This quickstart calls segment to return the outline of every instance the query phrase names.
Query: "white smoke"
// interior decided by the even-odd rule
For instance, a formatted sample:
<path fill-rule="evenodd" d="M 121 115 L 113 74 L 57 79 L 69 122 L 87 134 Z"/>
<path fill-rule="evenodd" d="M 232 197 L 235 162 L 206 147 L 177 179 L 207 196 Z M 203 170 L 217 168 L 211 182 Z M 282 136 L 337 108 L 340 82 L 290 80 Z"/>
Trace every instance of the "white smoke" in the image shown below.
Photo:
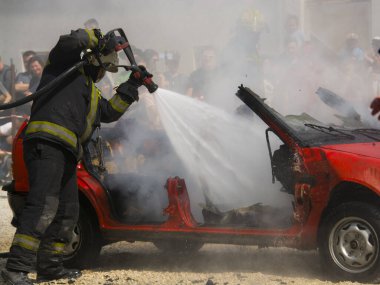
<path fill-rule="evenodd" d="M 380 32 L 377 15 L 380 8 L 378 1 L 317 1 L 251 0 L 238 1 L 224 0 L 148 0 L 144 1 L 128 0 L 95 0 L 72 1 L 50 0 L 19 1 L 1 0 L 0 5 L 0 54 L 6 63 L 13 59 L 18 70 L 22 69 L 21 52 L 27 50 L 47 52 L 54 46 L 60 35 L 68 33 L 73 29 L 81 28 L 86 20 L 96 17 L 103 32 L 120 27 L 124 29 L 131 44 L 142 50 L 153 48 L 162 54 L 166 51 L 177 51 L 181 54 L 180 71 L 188 75 L 197 67 L 196 55 L 201 47 L 210 46 L 216 47 L 218 68 L 211 78 L 207 102 L 221 109 L 162 90 L 156 96 L 165 132 L 153 116 L 157 111 L 154 104 L 143 98 L 122 118 L 132 123 L 124 125 L 128 140 L 122 138 L 125 156 L 120 156 L 120 165 L 123 171 L 134 172 L 148 176 L 155 175 L 164 184 L 166 177 L 178 175 L 188 179 L 190 196 L 194 199 L 193 206 L 204 200 L 203 192 L 208 190 L 211 198 L 218 203 L 229 203 L 230 207 L 246 206 L 255 202 L 265 202 L 273 204 L 281 200 L 276 184 L 271 184 L 269 159 L 264 138 L 264 129 L 259 120 L 249 121 L 234 116 L 233 112 L 241 103 L 234 94 L 242 83 L 266 98 L 269 104 L 285 114 L 298 114 L 305 112 L 323 121 L 333 119 L 336 111 L 323 104 L 315 94 L 318 87 L 327 87 L 352 103 L 360 114 L 370 120 L 368 105 L 373 96 L 372 91 L 366 89 L 371 83 L 367 70 L 358 73 L 357 69 L 339 64 L 339 51 L 348 32 L 358 33 L 361 47 L 367 52 L 370 48 L 370 38 Z M 309 45 L 299 50 L 296 57 L 289 60 L 286 54 L 284 23 L 288 14 L 296 14 L 300 20 L 299 27 Z M 239 37 L 242 17 L 248 10 L 250 18 L 250 37 Z M 161 60 L 158 73 L 164 72 L 164 66 Z M 154 74 L 153 80 L 158 80 L 160 74 Z"/>

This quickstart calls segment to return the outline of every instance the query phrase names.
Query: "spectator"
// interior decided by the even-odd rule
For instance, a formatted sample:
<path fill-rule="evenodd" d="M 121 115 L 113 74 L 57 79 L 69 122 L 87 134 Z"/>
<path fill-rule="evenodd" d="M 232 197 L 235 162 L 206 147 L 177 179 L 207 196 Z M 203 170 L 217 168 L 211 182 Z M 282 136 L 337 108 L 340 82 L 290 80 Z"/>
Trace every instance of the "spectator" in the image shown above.
<path fill-rule="evenodd" d="M 298 47 L 300 47 L 304 44 L 305 40 L 304 34 L 303 33 L 300 28 L 299 24 L 299 20 L 297 16 L 295 15 L 288 15 L 288 16 L 285 23 L 285 45 L 290 41 L 292 41 L 296 43 Z"/>
<path fill-rule="evenodd" d="M 146 68 L 153 74 L 157 73 L 157 63 L 159 59 L 159 53 L 156 51 L 152 49 L 148 49 L 143 52 L 143 56 L 146 63 Z"/>
<path fill-rule="evenodd" d="M 32 78 L 31 78 L 27 95 L 30 95 L 36 91 L 38 86 L 39 85 L 43 70 L 44 66 L 44 61 L 43 63 L 42 59 L 37 56 L 35 56 L 30 59 L 28 63 L 28 68 L 32 74 Z"/>
<path fill-rule="evenodd" d="M 11 77 L 11 70 L 9 66 L 5 65 L 2 61 L 1 56 L 0 58 L 0 104 L 8 103 L 12 100 L 11 91 L 12 80 Z M 0 111 L 2 117 L 9 115 L 12 112 L 9 110 L 2 110 L 4 111 Z"/>
<path fill-rule="evenodd" d="M 200 100 L 206 100 L 210 86 L 211 81 L 215 74 L 217 68 L 216 59 L 216 51 L 213 47 L 209 46 L 202 51 L 200 63 L 201 63 L 200 67 L 191 73 L 188 81 L 186 94 L 191 97 L 196 98 Z"/>
<path fill-rule="evenodd" d="M 370 85 L 366 80 L 367 78 L 363 76 L 362 70 L 355 59 L 351 58 L 352 59 L 347 59 L 342 63 L 340 68 L 342 75 L 339 81 L 339 85 L 337 89 L 338 94 L 340 94 L 346 99 L 358 106 L 365 102 L 366 105 L 370 103 L 370 99 L 367 97 L 370 93 Z"/>
<path fill-rule="evenodd" d="M 16 100 L 17 100 L 25 96 L 24 92 L 26 92 L 29 88 L 29 84 L 32 77 L 30 70 L 28 70 L 28 62 L 32 57 L 36 56 L 36 52 L 30 50 L 25 52 L 22 55 L 23 59 L 23 63 L 25 71 L 17 74 L 15 82 Z"/>
<path fill-rule="evenodd" d="M 185 75 L 179 72 L 180 55 L 177 51 L 172 53 L 165 53 L 165 61 L 166 71 L 164 74 L 165 78 L 168 82 L 168 89 L 183 94 L 185 93 L 187 78 Z"/>
<path fill-rule="evenodd" d="M 3 86 L 4 88 L 0 89 L 0 94 L 3 98 L 8 97 L 9 97 L 10 92 L 12 83 L 11 80 L 11 70 L 9 66 L 4 64 L 1 57 L 0 58 L 0 82 Z"/>
<path fill-rule="evenodd" d="M 169 89 L 170 82 L 167 79 L 164 73 L 157 73 L 155 77 L 156 78 L 155 80 L 157 81 L 157 85 L 161 88 L 165 89 Z"/>
<path fill-rule="evenodd" d="M 285 70 L 298 63 L 299 63 L 301 54 L 301 50 L 296 40 L 292 39 L 289 39 L 286 44 L 286 48 L 284 52 L 280 57 L 278 60 L 278 62 Z"/>
<path fill-rule="evenodd" d="M 311 111 L 315 88 L 313 80 L 315 76 L 309 62 L 302 60 L 302 50 L 294 39 L 290 39 L 287 43 L 286 49 L 274 63 L 275 73 L 274 91 L 271 100 L 275 109 L 284 115 Z"/>
<path fill-rule="evenodd" d="M 26 51 L 22 54 L 23 62 L 24 67 L 25 71 L 17 74 L 15 81 L 15 99 L 16 101 L 30 94 L 29 87 L 30 81 L 32 78 L 32 74 L 30 70 L 28 68 L 28 61 L 37 54 L 33 51 L 29 50 L 27 51 Z M 23 114 L 28 114 L 29 112 L 30 106 L 29 104 L 25 104 L 18 107 L 17 108 L 18 111 Z"/>
<path fill-rule="evenodd" d="M 24 92 L 24 96 L 29 96 L 35 92 L 36 92 L 38 85 L 39 85 L 43 70 L 44 66 L 44 63 L 40 57 L 36 56 L 35 56 L 28 60 L 27 70 L 29 70 L 31 77 L 29 84 L 28 83 L 29 89 Z M 30 102 L 17 107 L 17 111 L 21 114 L 30 116 L 30 110 L 32 103 Z"/>
<path fill-rule="evenodd" d="M 236 103 L 231 102 L 227 94 L 236 91 L 236 86 L 241 84 L 253 87 L 257 90 L 263 90 L 263 77 L 262 73 L 263 59 L 259 51 L 260 43 L 260 39 L 263 32 L 267 31 L 267 25 L 263 15 L 259 10 L 247 8 L 240 15 L 236 22 L 236 26 L 232 33 L 230 38 L 225 46 L 218 55 L 218 78 L 214 78 L 213 90 L 209 93 L 216 94 L 207 99 L 208 103 L 222 108 L 228 110 Z"/>
<path fill-rule="evenodd" d="M 351 59 L 359 61 L 363 61 L 364 59 L 365 54 L 362 48 L 359 47 L 359 44 L 358 35 L 354 33 L 349 33 L 346 37 L 344 44 L 339 54 L 341 59 L 344 61 L 348 59 Z"/>

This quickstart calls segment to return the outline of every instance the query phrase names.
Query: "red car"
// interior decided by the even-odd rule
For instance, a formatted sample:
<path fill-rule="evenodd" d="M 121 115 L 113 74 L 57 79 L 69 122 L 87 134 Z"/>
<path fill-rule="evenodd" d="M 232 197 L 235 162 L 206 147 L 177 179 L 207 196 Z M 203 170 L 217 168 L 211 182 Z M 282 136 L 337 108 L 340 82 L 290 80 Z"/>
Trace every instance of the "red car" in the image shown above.
<path fill-rule="evenodd" d="M 66 261 L 71 264 L 87 266 L 96 260 L 102 246 L 117 241 L 150 241 L 163 250 L 190 252 L 200 249 L 204 243 L 212 243 L 269 246 L 284 246 L 304 250 L 318 249 L 322 258 L 322 266 L 335 278 L 365 282 L 380 281 L 380 130 L 367 128 L 350 128 L 327 126 L 313 123 L 302 117 L 284 117 L 265 104 L 263 99 L 246 87 L 241 86 L 236 94 L 268 127 L 265 133 L 271 162 L 273 178 L 281 182 L 284 190 L 293 196 L 293 211 L 289 224 L 265 223 L 263 217 L 273 217 L 280 214 L 274 209 L 265 207 L 258 204 L 247 208 L 224 212 L 209 208 L 203 210 L 204 222 L 200 223 L 193 216 L 185 180 L 178 177 L 168 178 L 166 182 L 167 200 L 161 215 L 153 222 L 136 219 L 124 219 L 123 212 L 134 213 L 133 202 L 119 204 L 124 199 L 116 189 L 127 185 L 111 185 L 107 182 L 111 173 L 97 171 L 102 165 L 93 165 L 94 157 L 87 156 L 78 166 L 78 184 L 81 208 L 79 221 L 74 233 L 72 242 L 66 249 Z M 27 175 L 22 158 L 22 140 L 26 121 L 15 138 L 13 148 L 13 183 L 4 188 L 8 191 L 9 203 L 14 213 L 13 223 L 17 224 L 17 218 L 28 191 Z M 281 142 L 280 148 L 272 151 L 270 136 L 277 136 Z M 151 187 L 160 182 L 151 181 Z M 253 215 L 255 222 L 249 220 Z"/>

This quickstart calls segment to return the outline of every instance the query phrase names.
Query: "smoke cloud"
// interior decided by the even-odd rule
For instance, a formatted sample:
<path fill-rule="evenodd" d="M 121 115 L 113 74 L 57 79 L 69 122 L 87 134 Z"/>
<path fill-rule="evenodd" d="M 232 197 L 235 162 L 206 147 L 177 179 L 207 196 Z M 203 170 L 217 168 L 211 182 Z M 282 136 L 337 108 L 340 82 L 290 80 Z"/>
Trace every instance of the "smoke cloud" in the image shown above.
<path fill-rule="evenodd" d="M 243 84 L 267 99 L 267 103 L 284 115 L 306 113 L 325 123 L 343 124 L 336 114 L 340 111 L 325 105 L 315 93 L 319 87 L 328 88 L 343 98 L 359 113 L 364 124 L 377 124 L 369 114 L 368 104 L 378 91 L 378 74 L 374 73 L 370 61 L 372 54 L 371 39 L 379 29 L 376 15 L 380 10 L 380 4 L 374 1 L 311 1 L 255 0 L 234 1 L 226 0 L 205 1 L 201 0 L 163 0 L 129 1 L 121 0 L 97 1 L 23 0 L 19 1 L 3 0 L 0 4 L 0 39 L 0 55 L 7 64 L 12 58 L 18 70 L 22 70 L 21 53 L 27 49 L 46 53 L 53 47 L 60 35 L 81 27 L 89 18 L 96 18 L 103 32 L 119 27 L 123 28 L 136 51 L 154 49 L 158 55 L 153 78 L 162 88 L 154 95 L 141 93 L 141 100 L 132 107 L 117 125 L 116 150 L 116 163 L 119 172 L 135 173 L 145 177 L 153 177 L 161 185 L 151 200 L 145 199 L 152 190 L 150 184 L 140 190 L 142 203 L 157 215 L 166 202 L 164 184 L 168 176 L 180 176 L 186 178 L 195 214 L 201 219 L 198 203 L 205 203 L 205 195 L 224 209 L 243 207 L 259 202 L 275 205 L 283 203 L 286 198 L 279 191 L 280 185 L 271 183 L 271 170 L 264 136 L 265 126 L 257 117 L 247 118 L 237 116 L 236 111 L 242 103 L 235 95 L 239 85 Z M 180 53 L 179 71 L 187 76 L 202 64 L 201 55 L 206 46 L 215 52 L 215 63 L 201 101 L 165 90 L 165 53 L 176 52 Z M 356 39 L 355 44 L 361 53 L 347 53 L 346 46 Z M 119 83 L 127 78 L 121 76 L 112 79 Z M 289 15 L 294 15 L 295 22 L 291 23 Z"/>

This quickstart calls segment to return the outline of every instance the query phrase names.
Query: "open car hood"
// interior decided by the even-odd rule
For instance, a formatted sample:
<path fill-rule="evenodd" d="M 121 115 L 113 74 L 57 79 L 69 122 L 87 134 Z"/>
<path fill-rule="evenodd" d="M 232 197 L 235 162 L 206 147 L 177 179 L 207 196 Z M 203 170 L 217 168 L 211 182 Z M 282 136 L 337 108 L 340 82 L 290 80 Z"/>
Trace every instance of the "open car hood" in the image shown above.
<path fill-rule="evenodd" d="M 345 124 L 342 126 L 337 126 L 333 124 L 328 124 L 322 123 L 305 113 L 298 115 L 291 115 L 283 116 L 264 102 L 264 99 L 248 88 L 241 85 L 236 95 L 269 126 L 271 130 L 277 134 L 283 141 L 291 145 L 298 145 L 301 147 L 324 146 L 331 145 L 356 144 L 366 143 L 370 142 L 375 143 L 380 143 L 380 129 L 369 128 L 365 125 L 361 123 L 360 118 L 356 111 L 341 98 L 326 89 L 319 88 L 318 92 L 322 101 L 345 111 L 342 118 L 345 118 Z M 354 120 L 348 121 L 349 118 Z"/>
<path fill-rule="evenodd" d="M 264 103 L 265 98 L 262 98 L 250 89 L 241 85 L 238 90 L 236 96 L 238 97 L 254 112 L 275 132 L 286 142 L 292 144 L 296 143 L 302 146 L 303 143 L 294 131 L 283 119 L 281 115 L 273 109 Z"/>

